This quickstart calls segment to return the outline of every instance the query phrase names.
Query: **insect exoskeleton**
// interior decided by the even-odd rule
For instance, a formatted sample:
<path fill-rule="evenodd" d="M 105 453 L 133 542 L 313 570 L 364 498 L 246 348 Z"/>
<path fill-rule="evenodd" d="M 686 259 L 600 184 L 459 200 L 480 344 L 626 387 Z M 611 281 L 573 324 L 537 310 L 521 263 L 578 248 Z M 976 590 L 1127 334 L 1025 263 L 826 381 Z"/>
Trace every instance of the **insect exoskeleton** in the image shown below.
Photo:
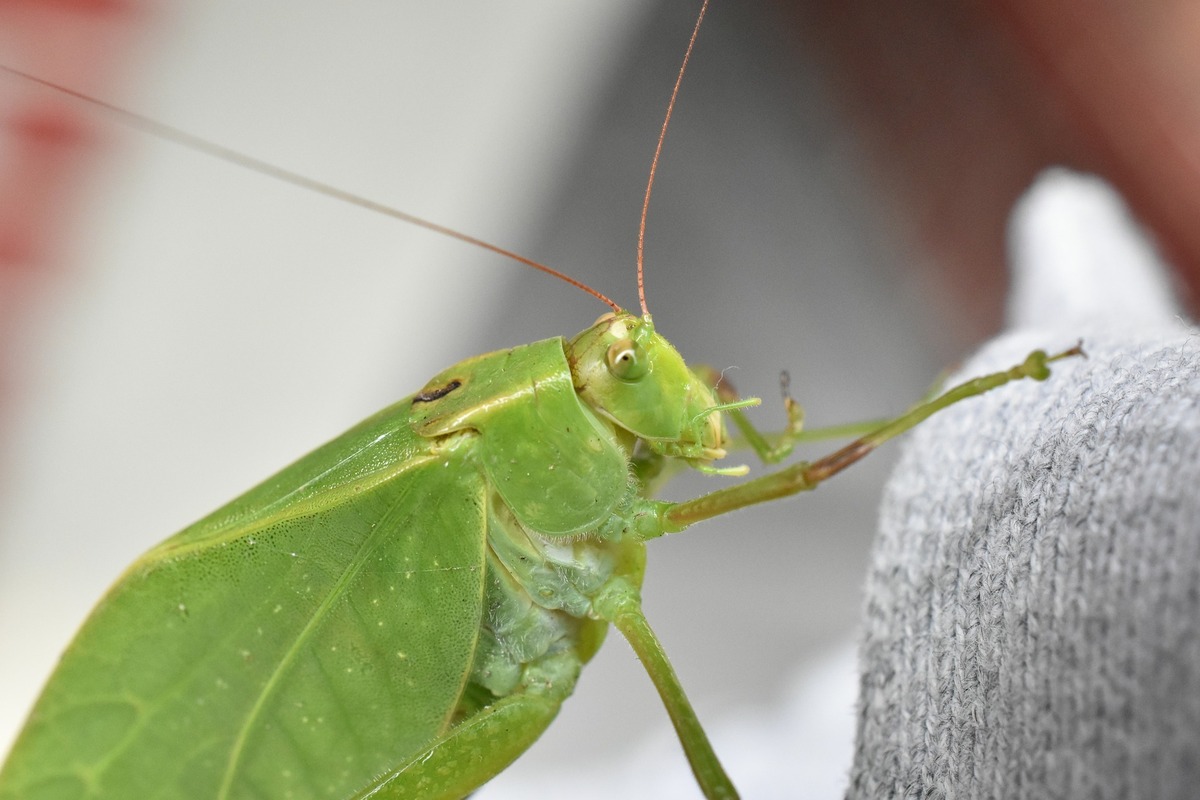
<path fill-rule="evenodd" d="M 610 313 L 602 316 L 568 344 L 568 358 L 580 396 L 592 409 L 644 442 L 652 453 L 704 462 L 724 457 L 725 432 L 712 388 L 691 370 L 673 346 L 655 330 L 651 317 Z"/>

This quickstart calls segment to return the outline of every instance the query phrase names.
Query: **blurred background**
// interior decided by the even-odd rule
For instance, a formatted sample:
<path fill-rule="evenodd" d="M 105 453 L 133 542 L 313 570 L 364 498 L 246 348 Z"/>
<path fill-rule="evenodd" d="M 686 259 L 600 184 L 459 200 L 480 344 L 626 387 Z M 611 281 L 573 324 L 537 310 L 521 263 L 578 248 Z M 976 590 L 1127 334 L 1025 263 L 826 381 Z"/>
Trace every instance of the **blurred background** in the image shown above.
<path fill-rule="evenodd" d="M 475 250 L 150 137 L 32 83 L 0 75 L 0 748 L 6 748 L 54 661 L 97 597 L 138 554 L 456 361 L 480 352 L 580 330 L 606 309 L 563 284 Z M 1200 115 L 1196 99 L 1200 10 L 1182 0 L 1099 0 L 1082 8 L 1033 0 L 717 2 L 703 27 L 665 148 L 647 230 L 648 299 L 658 326 L 690 361 L 724 368 L 743 393 L 764 396 L 759 422 L 779 426 L 778 373 L 785 368 L 813 426 L 899 412 L 945 368 L 999 328 L 1004 298 L 1004 230 L 1010 205 L 1044 166 L 1060 162 L 1103 174 L 1123 192 L 1188 286 L 1200 272 Z M 0 61 L 276 165 L 478 236 L 553 265 L 635 308 L 634 252 L 642 192 L 661 119 L 699 4 L 690 1 L 565 4 L 546 0 L 422 3 L 234 0 L 0 0 Z M 881 454 L 808 497 L 745 512 L 651 545 L 646 608 L 705 722 L 770 713 L 804 669 L 852 642 L 879 489 L 894 454 Z M 626 645 L 616 637 L 595 659 L 548 735 L 488 792 L 559 771 L 626 758 L 637 732 L 666 724 L 657 696 Z M 846 662 L 826 715 L 806 720 L 842 753 L 813 767 L 837 778 L 849 762 L 854 676 Z M 670 495 L 687 497 L 717 485 L 714 479 L 680 481 Z"/>

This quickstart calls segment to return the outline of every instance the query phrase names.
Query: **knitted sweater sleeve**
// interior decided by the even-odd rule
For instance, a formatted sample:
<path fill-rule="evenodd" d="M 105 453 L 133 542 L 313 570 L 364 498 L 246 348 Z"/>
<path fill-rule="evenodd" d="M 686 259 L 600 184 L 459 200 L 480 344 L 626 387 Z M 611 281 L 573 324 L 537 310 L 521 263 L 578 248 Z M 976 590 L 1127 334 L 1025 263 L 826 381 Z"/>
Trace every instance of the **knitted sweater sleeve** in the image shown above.
<path fill-rule="evenodd" d="M 1191 798 L 1200 784 L 1200 336 L 1180 320 L 1161 269 L 1113 194 L 1099 181 L 1059 172 L 1044 177 L 1016 211 L 1013 233 L 1015 275 L 1009 334 L 987 345 L 963 370 L 973 374 L 1007 366 L 1034 348 L 1056 349 L 1082 338 L 1089 358 L 1061 363 L 1047 383 L 1011 386 L 937 415 L 912 433 L 883 501 L 880 529 L 867 579 L 857 736 L 848 798 Z"/>

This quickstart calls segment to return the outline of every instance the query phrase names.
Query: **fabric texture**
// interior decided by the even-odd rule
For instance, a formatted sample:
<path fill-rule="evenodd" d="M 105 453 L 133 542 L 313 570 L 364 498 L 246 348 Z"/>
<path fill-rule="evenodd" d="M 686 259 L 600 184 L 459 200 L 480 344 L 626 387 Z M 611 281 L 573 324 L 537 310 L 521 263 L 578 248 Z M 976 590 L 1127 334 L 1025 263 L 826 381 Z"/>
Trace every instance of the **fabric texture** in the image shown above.
<path fill-rule="evenodd" d="M 1009 316 L 1015 330 L 985 347 L 961 372 L 970 376 L 1010 366 L 1034 348 L 1061 349 L 1082 338 L 1089 357 L 1056 364 L 1048 382 L 1012 385 L 938 414 L 912 433 L 883 500 L 879 537 L 869 569 L 860 660 L 859 720 L 848 798 L 1191 798 L 1200 783 L 1200 338 L 1177 315 L 1163 271 L 1111 190 L 1097 180 L 1058 171 L 1042 178 L 1014 214 L 1014 294 Z"/>

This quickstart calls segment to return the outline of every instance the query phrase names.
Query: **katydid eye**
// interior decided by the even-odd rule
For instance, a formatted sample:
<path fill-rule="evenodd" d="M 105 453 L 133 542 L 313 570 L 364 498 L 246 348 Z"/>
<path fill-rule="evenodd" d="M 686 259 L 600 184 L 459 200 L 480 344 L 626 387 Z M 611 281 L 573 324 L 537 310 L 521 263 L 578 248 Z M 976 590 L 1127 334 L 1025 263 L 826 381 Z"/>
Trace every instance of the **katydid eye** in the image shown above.
<path fill-rule="evenodd" d="M 648 364 L 642 349 L 631 339 L 626 338 L 613 343 L 608 350 L 606 358 L 608 368 L 611 374 L 620 380 L 627 381 L 637 380 L 646 374 Z"/>

